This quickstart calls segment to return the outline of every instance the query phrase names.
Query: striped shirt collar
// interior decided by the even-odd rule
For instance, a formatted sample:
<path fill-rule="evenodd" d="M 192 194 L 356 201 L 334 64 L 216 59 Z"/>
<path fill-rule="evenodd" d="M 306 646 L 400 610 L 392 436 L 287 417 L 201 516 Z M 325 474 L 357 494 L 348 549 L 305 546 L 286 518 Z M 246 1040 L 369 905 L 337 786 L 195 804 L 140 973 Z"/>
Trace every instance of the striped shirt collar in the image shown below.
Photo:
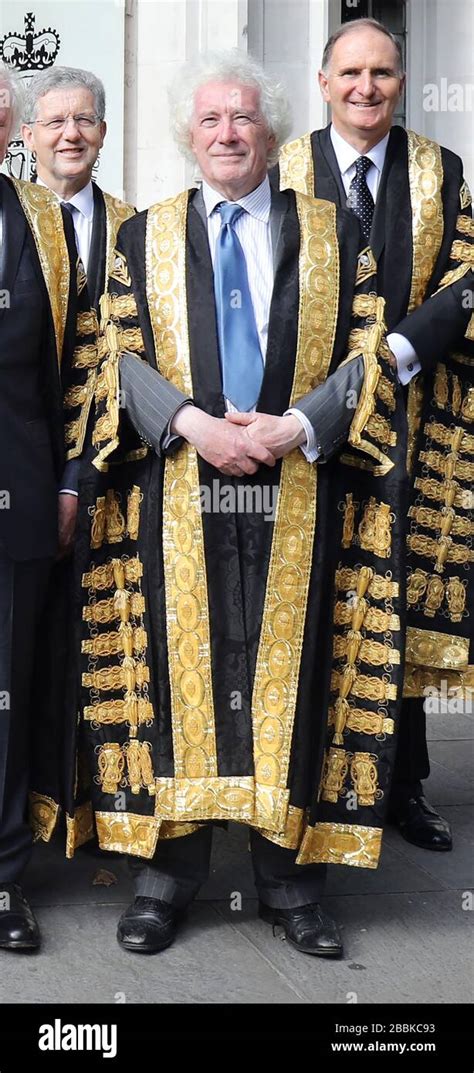
<path fill-rule="evenodd" d="M 248 214 L 265 223 L 269 222 L 271 203 L 271 189 L 268 176 L 265 177 L 261 184 L 248 194 L 242 197 L 237 199 L 236 203 L 242 206 Z M 219 204 L 225 200 L 222 195 L 203 180 L 202 191 L 207 217 L 209 218 Z"/>

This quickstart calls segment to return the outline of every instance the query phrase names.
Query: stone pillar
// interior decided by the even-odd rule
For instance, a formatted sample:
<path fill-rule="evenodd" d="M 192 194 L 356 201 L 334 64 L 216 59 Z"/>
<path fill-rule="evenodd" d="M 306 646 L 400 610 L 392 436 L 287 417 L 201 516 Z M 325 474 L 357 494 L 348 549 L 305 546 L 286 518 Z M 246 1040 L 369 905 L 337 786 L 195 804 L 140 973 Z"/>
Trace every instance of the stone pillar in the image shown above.
<path fill-rule="evenodd" d="M 417 0 L 408 7 L 408 46 L 407 125 L 458 153 L 464 161 L 466 177 L 472 189 L 474 182 L 474 150 L 473 141 L 474 85 L 473 61 L 474 49 L 474 6 L 471 0 Z"/>
<path fill-rule="evenodd" d="M 126 197 L 140 209 L 173 195 L 191 184 L 193 179 L 192 167 L 178 153 L 169 131 L 167 87 L 183 63 L 198 52 L 233 47 L 248 49 L 246 32 L 248 0 L 127 0 L 125 38 L 125 185 Z"/>
<path fill-rule="evenodd" d="M 327 110 L 320 94 L 317 78 L 323 47 L 328 35 L 328 0 L 249 0 L 248 37 L 249 52 L 262 62 L 268 73 L 282 81 L 289 93 L 292 105 L 293 119 L 292 137 L 296 137 L 308 131 L 325 125 L 327 121 Z"/>

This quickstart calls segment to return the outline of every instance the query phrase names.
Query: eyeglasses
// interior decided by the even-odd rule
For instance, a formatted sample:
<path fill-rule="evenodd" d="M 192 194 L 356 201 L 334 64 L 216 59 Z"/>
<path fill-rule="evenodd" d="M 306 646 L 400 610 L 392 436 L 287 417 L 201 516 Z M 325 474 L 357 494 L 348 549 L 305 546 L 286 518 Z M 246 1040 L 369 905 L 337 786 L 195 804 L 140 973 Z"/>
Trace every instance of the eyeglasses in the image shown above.
<path fill-rule="evenodd" d="M 70 119 L 81 130 L 89 130 L 97 126 L 103 119 L 97 115 L 79 115 L 77 116 L 69 116 L 61 118 L 56 118 L 48 121 L 34 120 L 33 123 L 43 125 L 45 129 L 53 131 L 60 131 L 65 129 Z"/>

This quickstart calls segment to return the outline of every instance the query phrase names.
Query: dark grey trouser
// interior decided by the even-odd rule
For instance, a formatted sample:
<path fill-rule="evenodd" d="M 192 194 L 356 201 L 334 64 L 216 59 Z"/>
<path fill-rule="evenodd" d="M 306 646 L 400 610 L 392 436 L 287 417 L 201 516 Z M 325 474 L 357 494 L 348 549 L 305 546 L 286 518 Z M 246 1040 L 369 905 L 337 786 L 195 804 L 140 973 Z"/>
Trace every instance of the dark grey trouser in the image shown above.
<path fill-rule="evenodd" d="M 158 899 L 180 907 L 186 906 L 196 895 L 209 874 L 213 828 L 209 823 L 190 835 L 160 842 L 151 862 L 135 858 L 128 859 L 133 877 L 136 895 Z M 260 900 L 269 906 L 277 908 L 291 908 L 319 901 L 324 885 L 326 874 L 326 865 L 295 865 L 297 852 L 279 846 L 262 837 L 258 832 L 250 829 L 250 847 L 256 887 Z"/>
<path fill-rule="evenodd" d="M 421 780 L 426 780 L 430 773 L 430 768 L 426 735 L 426 716 L 424 710 L 424 698 L 410 698 L 403 700 L 400 716 L 396 756 L 390 796 L 390 804 L 395 808 L 402 805 L 412 796 L 416 796 L 422 793 L 422 787 Z"/>
<path fill-rule="evenodd" d="M 0 549 L 0 836 L 0 884 L 18 881 L 28 861 L 32 846 L 32 834 L 26 819 L 31 748 L 31 727 L 34 716 L 34 706 L 31 691 L 37 633 L 45 598 L 52 560 L 36 560 L 24 562 L 14 562 Z M 9 696 L 8 707 L 4 706 L 5 693 Z"/>

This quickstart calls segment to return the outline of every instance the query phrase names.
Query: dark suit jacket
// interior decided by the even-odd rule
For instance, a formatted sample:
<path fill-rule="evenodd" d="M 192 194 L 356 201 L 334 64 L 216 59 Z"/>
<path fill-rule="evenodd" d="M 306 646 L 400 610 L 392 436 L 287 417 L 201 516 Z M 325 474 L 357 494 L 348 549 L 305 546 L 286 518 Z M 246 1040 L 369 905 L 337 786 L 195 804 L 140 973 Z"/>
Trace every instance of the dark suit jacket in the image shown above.
<path fill-rule="evenodd" d="M 473 273 L 444 291 L 428 306 L 423 305 L 407 318 L 412 266 L 412 215 L 409 189 L 407 135 L 403 128 L 394 125 L 391 130 L 376 202 L 370 238 L 370 244 L 377 262 L 377 292 L 386 299 L 385 316 L 388 330 L 401 332 L 412 344 L 424 369 L 431 368 L 465 333 L 471 311 L 464 308 L 460 299 L 467 286 L 472 288 Z M 441 148 L 444 177 L 442 194 L 444 223 L 443 241 L 425 296 L 431 297 L 449 265 L 449 255 L 459 209 L 459 191 L 462 180 L 462 160 L 448 149 Z M 311 140 L 315 177 L 315 196 L 329 200 L 340 206 L 347 206 L 347 199 L 330 135 L 330 126 L 312 133 Z M 279 170 L 277 165 L 271 172 L 271 182 L 279 187 Z"/>
<path fill-rule="evenodd" d="M 4 292 L 0 317 L 0 491 L 8 493 L 0 513 L 0 545 L 13 559 L 21 560 L 54 556 L 57 549 L 57 500 L 58 484 L 64 464 L 62 389 L 51 309 L 35 243 L 12 183 L 3 174 L 0 178 L 0 193 L 3 228 L 0 268 L 0 289 Z M 76 291 L 74 266 L 76 256 L 72 222 L 69 217 L 64 221 L 71 261 L 69 310 L 62 358 L 65 370 L 70 367 L 75 337 Z"/>

